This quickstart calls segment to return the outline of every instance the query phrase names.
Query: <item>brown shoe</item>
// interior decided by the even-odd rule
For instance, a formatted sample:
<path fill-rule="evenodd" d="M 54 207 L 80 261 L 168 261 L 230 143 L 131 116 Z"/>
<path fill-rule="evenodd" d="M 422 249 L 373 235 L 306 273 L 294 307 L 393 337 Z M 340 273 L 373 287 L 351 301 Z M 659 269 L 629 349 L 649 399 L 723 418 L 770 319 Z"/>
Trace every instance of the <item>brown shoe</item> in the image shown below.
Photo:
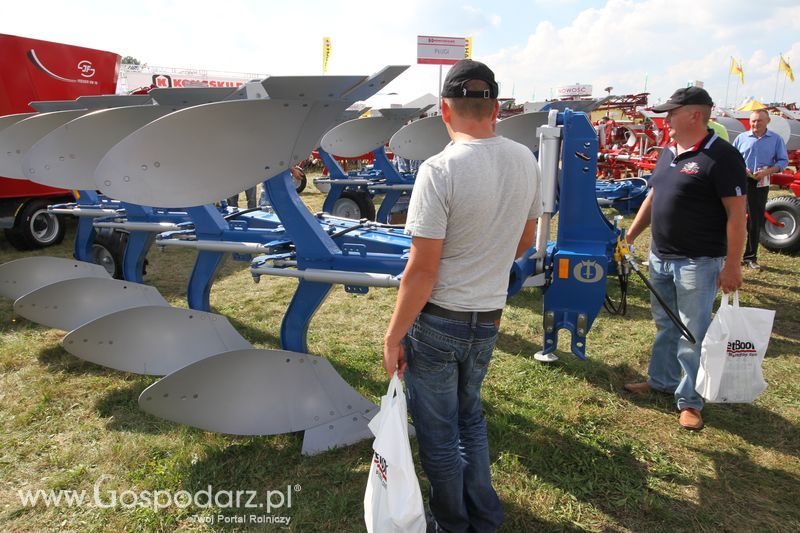
<path fill-rule="evenodd" d="M 638 383 L 628 383 L 623 385 L 623 387 L 626 391 L 639 394 L 643 394 L 651 392 L 653 390 L 649 383 L 645 382 L 640 382 Z"/>
<path fill-rule="evenodd" d="M 692 408 L 686 408 L 680 411 L 679 423 L 682 428 L 689 430 L 698 430 L 703 429 L 704 425 L 701 413 L 698 409 Z"/>

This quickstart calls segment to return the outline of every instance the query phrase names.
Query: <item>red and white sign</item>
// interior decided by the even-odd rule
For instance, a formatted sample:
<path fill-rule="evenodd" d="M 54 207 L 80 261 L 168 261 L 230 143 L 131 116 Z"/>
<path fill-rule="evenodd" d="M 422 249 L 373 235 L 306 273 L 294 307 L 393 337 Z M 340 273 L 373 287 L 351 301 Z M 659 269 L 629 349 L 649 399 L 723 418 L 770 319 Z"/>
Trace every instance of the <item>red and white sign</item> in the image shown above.
<path fill-rule="evenodd" d="M 466 58 L 467 39 L 462 37 L 424 36 L 418 36 L 418 64 L 427 64 L 452 65 Z"/>
<path fill-rule="evenodd" d="M 565 98 L 583 96 L 591 96 L 593 89 L 592 85 L 579 84 L 557 87 L 556 91 L 559 98 Z"/>
<path fill-rule="evenodd" d="M 128 72 L 124 73 L 127 83 L 127 91 L 142 87 L 147 87 L 153 85 L 158 88 L 181 87 L 230 87 L 235 88 L 244 84 L 249 80 L 243 77 L 227 76 L 219 74 L 211 75 L 175 72 L 165 73 L 173 69 L 161 69 L 154 67 L 145 72 Z"/>

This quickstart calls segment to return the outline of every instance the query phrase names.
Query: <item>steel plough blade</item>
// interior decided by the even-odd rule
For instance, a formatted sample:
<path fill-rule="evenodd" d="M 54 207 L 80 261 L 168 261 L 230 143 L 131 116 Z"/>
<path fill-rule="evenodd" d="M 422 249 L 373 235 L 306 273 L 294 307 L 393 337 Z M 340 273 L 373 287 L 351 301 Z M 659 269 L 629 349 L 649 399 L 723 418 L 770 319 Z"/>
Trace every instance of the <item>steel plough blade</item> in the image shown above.
<path fill-rule="evenodd" d="M 345 122 L 328 131 L 322 138 L 321 147 L 328 153 L 342 157 L 356 157 L 370 152 L 384 145 L 390 138 L 403 124 L 405 120 L 382 117 L 369 117 Z"/>
<path fill-rule="evenodd" d="M 124 310 L 109 314 L 85 324 L 68 334 L 62 341 L 62 346 L 70 353 L 84 360 L 103 366 L 132 373 L 163 376 L 171 373 L 185 366 L 221 352 L 253 348 L 232 326 L 225 316 L 183 308 L 156 306 L 144 306 Z"/>
<path fill-rule="evenodd" d="M 359 418 L 365 428 L 367 422 L 377 411 L 377 407 L 354 390 L 336 371 L 326 359 L 306 354 L 277 350 L 263 350 L 249 349 L 218 354 L 187 366 L 153 384 L 142 392 L 139 402 L 142 409 L 161 418 L 210 431 L 240 435 L 268 435 L 299 431 L 328 424 L 338 424 L 337 420 Z"/>
<path fill-rule="evenodd" d="M 290 100 L 236 100 L 205 104 L 176 111 L 133 132 L 108 151 L 96 169 L 94 179 L 101 191 L 111 197 L 128 202 L 159 207 L 195 206 L 213 202 L 244 190 L 289 168 L 295 143 L 312 108 L 305 102 Z"/>
<path fill-rule="evenodd" d="M 95 169 L 105 154 L 117 143 L 137 129 L 173 111 L 173 107 L 144 105 L 101 110 L 84 115 L 55 129 L 36 142 L 25 154 L 22 165 L 25 176 L 46 185 L 71 189 L 93 190 L 98 188 L 94 178 Z"/>
<path fill-rule="evenodd" d="M 538 127 L 547 124 L 548 116 L 548 112 L 532 112 L 513 116 L 498 122 L 496 128 L 496 134 L 513 140 L 526 146 L 533 152 L 538 152 L 539 144 L 539 138 L 537 132 Z"/>
<path fill-rule="evenodd" d="M 28 293 L 53 283 L 70 279 L 81 278 L 111 278 L 103 266 L 86 262 L 63 258 L 41 256 L 39 257 L 30 257 L 16 260 L 0 265 L 0 296 L 15 300 Z"/>
<path fill-rule="evenodd" d="M 86 113 L 85 110 L 59 111 L 48 113 L 39 113 L 16 123 L 0 131 L 0 175 L 12 178 L 38 180 L 34 174 L 29 179 L 24 175 L 22 165 L 24 153 L 33 146 L 40 139 L 56 128 Z"/>
<path fill-rule="evenodd" d="M 440 116 L 432 116 L 415 121 L 405 126 L 394 134 L 389 142 L 389 147 L 392 152 L 404 158 L 412 160 L 424 160 L 442 151 L 450 141 L 446 127 Z"/>
<path fill-rule="evenodd" d="M 120 310 L 143 306 L 168 306 L 167 302 L 154 287 L 110 278 L 80 278 L 56 282 L 28 293 L 16 300 L 14 304 L 14 311 L 21 316 L 36 323 L 61 330 L 70 331 L 98 318 Z"/>

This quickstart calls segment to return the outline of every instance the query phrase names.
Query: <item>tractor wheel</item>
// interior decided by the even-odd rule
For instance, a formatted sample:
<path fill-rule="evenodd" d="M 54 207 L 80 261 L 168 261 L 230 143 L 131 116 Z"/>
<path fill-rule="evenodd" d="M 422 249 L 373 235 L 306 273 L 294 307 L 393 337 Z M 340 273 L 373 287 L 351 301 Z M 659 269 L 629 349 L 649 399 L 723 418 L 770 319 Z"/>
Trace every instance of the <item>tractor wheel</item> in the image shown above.
<path fill-rule="evenodd" d="M 781 196 L 769 200 L 766 205 L 766 211 L 779 222 L 783 224 L 783 228 L 776 226 L 766 219 L 760 235 L 760 243 L 770 251 L 782 253 L 793 253 L 800 250 L 800 198 L 788 196 Z"/>
<path fill-rule="evenodd" d="M 300 194 L 306 188 L 307 184 L 307 178 L 305 172 L 299 167 L 295 167 L 297 171 L 296 173 L 292 173 L 293 182 L 297 193 Z"/>
<path fill-rule="evenodd" d="M 59 216 L 47 211 L 48 201 L 41 199 L 34 199 L 25 204 L 18 214 L 14 227 L 5 230 L 5 236 L 12 246 L 21 251 L 41 248 L 61 243 L 64 237 L 65 229 L 63 221 Z"/>
<path fill-rule="evenodd" d="M 358 220 L 365 218 L 369 220 L 374 220 L 376 215 L 374 203 L 368 193 L 360 191 L 346 191 L 342 192 L 341 196 L 335 203 L 331 214 L 338 217 L 347 218 Z"/>
<path fill-rule="evenodd" d="M 109 274 L 116 279 L 123 279 L 123 261 L 125 249 L 127 244 L 128 234 L 121 231 L 108 229 L 98 230 L 92 248 L 93 262 L 103 266 Z"/>

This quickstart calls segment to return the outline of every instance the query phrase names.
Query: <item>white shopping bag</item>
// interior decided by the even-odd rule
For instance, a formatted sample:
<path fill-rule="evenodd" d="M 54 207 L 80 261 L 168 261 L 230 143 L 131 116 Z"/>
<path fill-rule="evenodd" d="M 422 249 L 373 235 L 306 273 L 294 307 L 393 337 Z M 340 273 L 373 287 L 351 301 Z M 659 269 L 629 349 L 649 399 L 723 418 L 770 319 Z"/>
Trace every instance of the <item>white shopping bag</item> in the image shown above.
<path fill-rule="evenodd" d="M 721 304 L 702 342 L 700 366 L 697 376 L 695 390 L 710 403 L 750 403 L 767 388 L 767 384 L 763 378 L 761 365 L 765 355 L 771 334 L 775 311 L 755 308 L 739 307 L 738 291 L 734 293 L 733 305 L 729 304 L 728 294 L 723 295 Z"/>
<path fill-rule="evenodd" d="M 364 509 L 366 526 L 369 533 L 403 532 L 423 532 L 427 529 L 421 493 L 416 475 L 409 441 L 406 400 L 401 382 L 396 372 L 391 381 L 386 395 L 382 397 L 380 412 L 369 422 L 369 428 L 376 437 L 373 444 L 374 452 L 364 499 Z"/>

